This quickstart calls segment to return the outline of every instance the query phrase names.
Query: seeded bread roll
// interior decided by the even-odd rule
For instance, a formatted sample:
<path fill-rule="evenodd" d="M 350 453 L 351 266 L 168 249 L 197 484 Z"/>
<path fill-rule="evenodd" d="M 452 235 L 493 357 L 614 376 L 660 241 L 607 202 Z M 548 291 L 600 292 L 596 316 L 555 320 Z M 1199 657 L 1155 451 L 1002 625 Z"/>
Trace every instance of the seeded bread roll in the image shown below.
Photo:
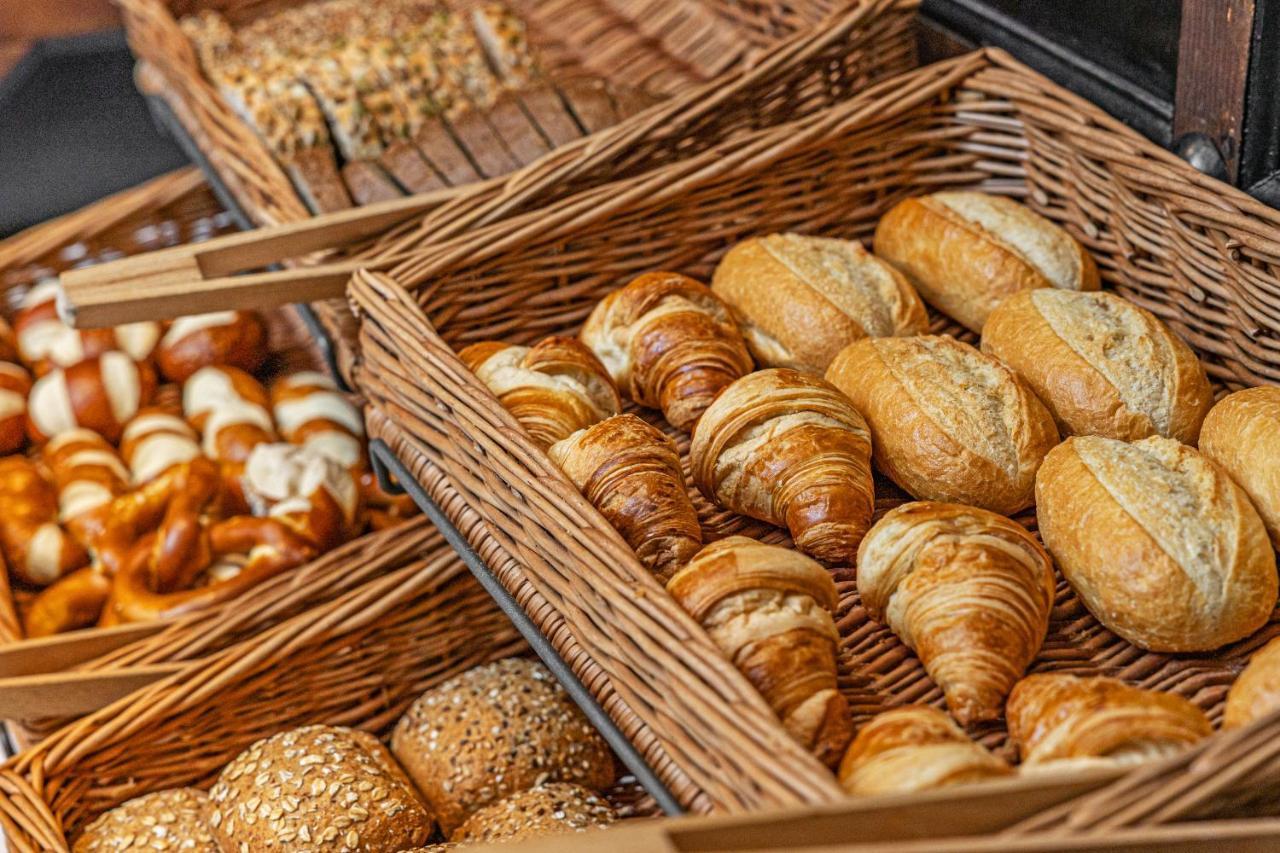
<path fill-rule="evenodd" d="M 874 238 L 874 253 L 900 269 L 927 302 L 975 332 L 980 332 L 989 314 L 1004 298 L 1023 290 L 1049 287 L 1080 291 L 1098 290 L 1099 278 L 1094 260 L 1068 232 L 1022 205 L 1006 198 L 975 192 L 942 192 L 905 200 L 896 205 L 879 221 Z"/>
<path fill-rule="evenodd" d="M 1200 451 L 1224 468 L 1233 479 L 1249 496 L 1262 519 L 1275 548 L 1280 550 L 1280 387 L 1261 386 L 1232 393 L 1213 406 L 1205 420 L 1199 443 Z"/>
<path fill-rule="evenodd" d="M 553 677 L 539 662 L 521 658 L 511 658 L 475 668 L 436 687 L 419 698 L 398 723 L 391 739 L 391 749 L 427 799 L 448 836 L 472 814 L 504 797 L 546 781 L 574 782 L 599 791 L 615 780 L 612 752 Z"/>
<path fill-rule="evenodd" d="M 1228 729 L 1243 726 L 1265 715 L 1280 706 L 1280 638 L 1275 638 L 1253 655 L 1228 692 L 1223 719 L 1223 727 Z"/>
<path fill-rule="evenodd" d="M 712 291 L 731 306 L 753 357 L 761 366 L 790 368 L 821 373 L 844 346 L 859 338 L 922 334 L 928 331 L 928 313 L 914 289 L 898 270 L 866 251 L 858 242 L 785 233 L 746 240 L 729 249 L 717 267 L 712 280 Z"/>
<path fill-rule="evenodd" d="M 982 351 L 1005 362 L 1022 376 L 1051 411 L 1063 435 L 1098 435 L 1131 441 L 1157 433 L 1193 445 L 1213 400 L 1208 378 L 1193 351 L 1154 315 L 1118 296 L 1103 292 L 1084 293 L 1038 288 L 1008 297 L 990 316 L 983 329 Z"/>
<path fill-rule="evenodd" d="M 190 787 L 160 791 L 134 798 L 101 815 L 88 826 L 75 842 L 72 849 L 74 853 L 93 853 L 133 849 L 163 851 L 193 851 L 197 853 L 220 853 L 207 821 L 208 796 L 202 791 Z"/>
<path fill-rule="evenodd" d="M 830 365 L 825 378 L 846 394 L 870 426 L 875 464 L 901 487 L 917 498 L 975 506 L 1008 516 L 1032 505 L 1035 475 L 1045 454 L 1059 441 L 1050 413 L 1011 368 L 946 335 L 904 338 L 868 338 L 847 346 Z"/>
<path fill-rule="evenodd" d="M 1171 439 L 1154 436 L 1131 443 L 1095 436 L 1072 437 L 1048 454 L 1035 482 L 1040 535 L 1061 571 L 1091 612 L 1107 627 L 1141 648 L 1164 652 L 1207 651 L 1244 638 L 1266 623 L 1277 602 L 1276 560 L 1260 518 L 1244 492 L 1223 471 L 1198 452 Z"/>
<path fill-rule="evenodd" d="M 253 744 L 225 767 L 210 792 L 209 822 L 223 850 L 381 851 L 406 849 L 424 844 L 434 830 L 432 818 L 416 791 L 384 746 L 369 733 L 339 727 L 309 726 L 284 732 Z"/>
<path fill-rule="evenodd" d="M 580 832 L 609 825 L 617 820 L 617 815 L 605 800 L 593 792 L 578 785 L 562 783 L 548 783 L 514 794 L 476 812 L 450 836 L 452 841 L 482 843 L 508 842 L 567 832 Z"/>

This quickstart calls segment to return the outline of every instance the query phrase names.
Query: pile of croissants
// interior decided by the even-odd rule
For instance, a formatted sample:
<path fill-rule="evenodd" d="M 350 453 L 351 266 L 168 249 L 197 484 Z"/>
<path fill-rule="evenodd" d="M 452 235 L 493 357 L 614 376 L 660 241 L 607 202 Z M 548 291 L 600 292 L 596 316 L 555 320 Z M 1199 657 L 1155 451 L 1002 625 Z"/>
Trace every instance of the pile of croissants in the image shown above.
<path fill-rule="evenodd" d="M 775 233 L 737 243 L 721 257 L 710 286 L 675 272 L 644 273 L 598 302 L 577 338 L 551 337 L 529 347 L 489 341 L 468 346 L 458 355 L 761 693 L 791 733 L 838 773 L 850 792 L 920 789 L 1014 772 L 959 727 L 1003 718 L 1024 768 L 1070 761 L 1130 760 L 1183 748 L 1212 731 L 1205 713 L 1187 700 L 1102 677 L 1026 673 L 1044 642 L 1055 597 L 1055 564 L 1086 608 L 1106 627 L 1139 648 L 1158 652 L 1205 652 L 1245 639 L 1266 626 L 1278 600 L 1274 543 L 1280 546 L 1280 388 L 1250 388 L 1215 401 L 1204 369 L 1190 348 L 1151 312 L 1100 288 L 1096 262 L 1065 230 L 1009 198 L 958 190 L 902 200 L 882 216 L 870 252 L 856 241 Z M 945 697 L 947 711 L 915 705 L 887 711 L 856 731 L 837 684 L 836 567 L 854 567 L 862 605 L 912 650 Z M 1230 692 L 1225 723 L 1236 726 L 1280 703 L 1280 644 L 1258 654 Z M 736 535 L 706 544 L 685 472 L 714 506 L 787 529 L 795 550 Z M 873 466 L 915 500 L 876 518 Z M 930 332 L 926 303 L 981 336 L 980 347 Z M 690 436 L 686 459 L 668 434 L 622 407 L 624 397 Z M 1041 540 L 1011 518 L 1035 505 Z"/>
<path fill-rule="evenodd" d="M 11 580 L 30 594 L 22 615 L 25 634 L 33 638 L 85 627 L 163 618 L 221 603 L 352 538 L 367 526 L 384 527 L 408 512 L 404 501 L 381 493 L 367 468 L 360 411 L 322 373 L 302 372 L 284 376 L 267 388 L 254 376 L 269 360 L 267 325 L 256 313 L 232 311 L 183 317 L 169 323 L 146 322 L 81 331 L 61 323 L 56 310 L 57 283 L 48 281 L 26 292 L 10 326 L 0 326 L 0 454 L 0 526 L 0 546 Z"/>

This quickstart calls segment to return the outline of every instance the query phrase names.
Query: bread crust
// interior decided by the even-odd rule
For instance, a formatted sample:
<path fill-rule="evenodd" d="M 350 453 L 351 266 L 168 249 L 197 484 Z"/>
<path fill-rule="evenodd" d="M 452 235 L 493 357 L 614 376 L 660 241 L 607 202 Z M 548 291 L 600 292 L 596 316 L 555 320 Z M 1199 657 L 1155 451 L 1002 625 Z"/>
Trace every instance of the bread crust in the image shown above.
<path fill-rule="evenodd" d="M 157 791 L 134 798 L 101 815 L 85 828 L 73 845 L 73 853 L 95 853 L 136 848 L 141 850 L 145 838 L 146 850 L 192 851 L 196 853 L 216 853 L 220 850 L 207 823 L 208 797 L 203 791 L 193 788 L 180 788 Z"/>
<path fill-rule="evenodd" d="M 1200 451 L 1220 465 L 1249 496 L 1264 522 L 1274 547 L 1280 551 L 1280 387 L 1260 386 L 1235 392 L 1222 399 L 1208 412 L 1200 437 Z"/>
<path fill-rule="evenodd" d="M 1222 724 L 1224 729 L 1238 728 L 1260 718 L 1280 706 L 1280 636 L 1273 639 L 1251 657 L 1248 664 L 1233 683 L 1227 695 Z"/>
<path fill-rule="evenodd" d="M 617 815 L 603 797 L 579 785 L 549 782 L 513 794 L 476 812 L 450 836 L 453 841 L 485 844 L 490 843 L 504 843 L 562 833 L 581 832 L 610 825 L 617 820 Z"/>

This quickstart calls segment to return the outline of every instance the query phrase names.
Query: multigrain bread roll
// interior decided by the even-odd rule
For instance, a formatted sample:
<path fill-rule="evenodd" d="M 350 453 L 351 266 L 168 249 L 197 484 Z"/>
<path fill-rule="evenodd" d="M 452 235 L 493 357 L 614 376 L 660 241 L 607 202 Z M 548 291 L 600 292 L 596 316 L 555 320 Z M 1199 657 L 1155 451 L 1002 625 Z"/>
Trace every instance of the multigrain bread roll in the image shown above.
<path fill-rule="evenodd" d="M 1046 453 L 1059 441 L 1051 414 L 1017 375 L 1005 365 L 948 336 L 863 339 L 845 348 L 828 367 L 826 379 L 846 394 L 870 426 L 876 465 L 911 495 L 923 499 L 966 504 L 1009 515 L 1031 506 L 1036 472 Z"/>
<path fill-rule="evenodd" d="M 1251 657 L 1248 664 L 1233 683 L 1227 695 L 1222 724 L 1227 729 L 1243 726 L 1265 715 L 1280 706 L 1280 638 L 1275 638 Z"/>
<path fill-rule="evenodd" d="M 840 783 L 850 794 L 861 795 L 916 792 L 1010 776 L 1014 771 L 1006 762 L 969 738 L 946 714 L 928 706 L 912 705 L 883 712 L 861 727 L 841 762 L 838 775 Z"/>
<path fill-rule="evenodd" d="M 762 366 L 795 368 L 821 374 L 842 347 L 859 338 L 924 334 L 928 329 L 928 315 L 922 301 L 901 273 L 853 241 L 784 233 L 749 239 L 733 246 L 720 261 L 712 280 L 712 291 L 732 307 L 753 358 Z"/>
<path fill-rule="evenodd" d="M 871 439 L 865 420 L 842 393 L 823 379 L 785 367 L 751 373 L 728 386 L 706 411 L 694 431 L 690 451 L 693 478 L 704 495 L 719 506 L 789 529 L 798 550 L 829 564 L 854 565 L 858 546 L 870 525 L 874 508 L 874 488 L 871 470 Z"/>
<path fill-rule="evenodd" d="M 1029 676 L 1015 685 L 1006 708 L 1009 735 L 1020 752 L 1023 768 L 1067 761 L 1078 763 L 1133 763 L 1176 753 L 1213 732 L 1205 713 L 1188 701 L 1175 695 L 1132 687 L 1118 680 L 1104 677 L 1083 678 L 1065 674 L 1042 674 Z"/>
<path fill-rule="evenodd" d="M 256 742 L 225 766 L 209 794 L 209 822 L 222 850 L 279 850 L 302 849 L 344 851 L 400 850 L 424 844 L 433 832 L 432 816 L 407 778 L 383 745 L 369 733 L 345 728 L 316 725 L 294 729 Z"/>
<path fill-rule="evenodd" d="M 1223 471 L 1198 452 L 1171 439 L 1155 436 L 1130 443 L 1094 436 L 1072 437 L 1049 453 L 1037 477 L 1036 492 L 1040 536 L 1064 575 L 1091 612 L 1110 629 L 1143 649 L 1168 652 L 1207 651 L 1247 636 L 1265 624 L 1277 602 L 1276 561 L 1261 520 L 1246 495 Z"/>
<path fill-rule="evenodd" d="M 194 787 L 159 791 L 134 798 L 103 814 L 89 824 L 73 845 L 73 853 L 103 853 L 126 850 L 189 851 L 196 853 L 220 853 L 207 820 L 208 796 Z"/>
<path fill-rule="evenodd" d="M 942 688 L 951 714 L 964 725 L 1000 717 L 1005 698 L 1040 649 L 1046 634 L 1055 591 L 1052 563 L 1042 547 L 1020 524 L 985 510 L 954 504 L 915 502 L 891 510 L 869 531 L 858 552 L 858 586 L 870 616 L 887 624 L 919 656 L 931 678 Z"/>
<path fill-rule="evenodd" d="M 1080 244 L 1064 230 L 1024 206 L 1006 198 L 975 192 L 941 192 L 926 196 L 907 199 L 894 206 L 878 223 L 874 239 L 874 253 L 901 270 L 927 302 L 973 331 L 980 333 L 989 314 L 1006 298 L 1022 290 L 1051 287 L 1079 291 L 1097 290 L 1100 285 L 1096 264 Z"/>
<path fill-rule="evenodd" d="M 474 813 L 450 836 L 451 841 L 480 844 L 503 843 L 568 832 L 581 832 L 610 825 L 618 819 L 612 807 L 599 795 L 579 785 L 552 782 L 544 784 L 513 794 Z"/>
<path fill-rule="evenodd" d="M 1037 289 L 1014 294 L 993 311 L 983 329 L 982 350 L 1006 363 L 1022 376 L 1051 411 L 1063 435 L 1098 435 L 1132 441 L 1155 433 L 1194 445 L 1213 399 L 1208 379 L 1193 351 L 1154 315 L 1118 296 L 1103 292 L 1082 293 L 1051 289 Z"/>
<path fill-rule="evenodd" d="M 1224 468 L 1237 484 L 1248 494 L 1264 523 L 1275 548 L 1280 549 L 1280 387 L 1261 386 L 1232 393 L 1213 406 L 1204 422 L 1199 445 L 1201 452 Z"/>
<path fill-rule="evenodd" d="M 596 791 L 611 786 L 616 774 L 611 751 L 555 679 L 539 662 L 521 658 L 510 658 L 474 668 L 423 694 L 398 722 L 391 739 L 392 751 L 429 802 L 446 835 L 450 836 L 473 813 L 503 798 L 544 781 L 576 783 Z"/>

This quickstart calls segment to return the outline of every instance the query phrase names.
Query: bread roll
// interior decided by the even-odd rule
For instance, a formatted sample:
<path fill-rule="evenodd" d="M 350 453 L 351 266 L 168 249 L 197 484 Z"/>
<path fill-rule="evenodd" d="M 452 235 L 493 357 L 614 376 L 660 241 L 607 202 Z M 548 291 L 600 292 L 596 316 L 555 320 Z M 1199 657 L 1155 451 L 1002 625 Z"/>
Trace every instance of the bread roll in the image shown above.
<path fill-rule="evenodd" d="M 1083 678 L 1065 674 L 1039 674 L 1026 677 L 1016 685 L 1007 704 L 1006 713 L 1010 737 L 1019 750 L 1024 768 L 1065 761 L 1088 762 L 1098 758 L 1113 763 L 1134 763 L 1178 752 L 1213 732 L 1208 719 L 1200 709 L 1183 698 L 1170 694 L 1132 687 L 1116 679 L 1101 677 Z"/>
<path fill-rule="evenodd" d="M 821 374 L 840 349 L 859 338 L 924 334 L 928 329 L 928 313 L 914 289 L 895 268 L 866 251 L 859 242 L 785 233 L 749 239 L 735 245 L 723 256 L 712 278 L 712 291 L 732 307 L 754 360 L 762 366 L 795 368 Z"/>
<path fill-rule="evenodd" d="M 1097 290 L 1100 285 L 1096 264 L 1082 246 L 1063 229 L 1011 199 L 977 192 L 952 192 L 906 199 L 893 207 L 878 223 L 874 239 L 874 253 L 899 268 L 927 302 L 974 332 L 981 332 L 988 315 L 1007 297 L 1022 290 L 1051 287 L 1079 291 Z"/>
<path fill-rule="evenodd" d="M 972 740 L 944 713 L 928 706 L 912 705 L 885 711 L 860 728 L 839 766 L 839 782 L 850 794 L 861 795 L 915 792 L 1009 776 L 1014 772 L 1006 762 Z"/>
<path fill-rule="evenodd" d="M 28 404 L 28 433 L 34 442 L 41 443 L 59 434 L 79 427 L 93 430 L 113 444 L 119 440 L 124 426 L 151 398 L 156 386 L 155 372 L 148 364 L 135 362 L 123 353 L 113 351 L 78 363 L 70 367 L 51 370 L 35 382 L 30 393 Z"/>
<path fill-rule="evenodd" d="M 871 441 L 866 422 L 842 393 L 821 378 L 784 368 L 757 371 L 734 382 L 710 406 L 694 430 L 690 453 L 693 476 L 701 492 L 718 506 L 787 528 L 800 551 L 829 564 L 854 565 L 858 544 L 870 526 L 874 507 L 874 486 L 871 471 Z"/>
<path fill-rule="evenodd" d="M 163 376 L 173 382 L 183 383 L 201 368 L 214 365 L 230 366 L 252 373 L 260 367 L 269 353 L 266 325 L 258 314 L 248 311 L 222 311 L 178 318 L 170 325 L 156 348 L 156 361 Z"/>
<path fill-rule="evenodd" d="M 1228 692 L 1222 724 L 1225 729 L 1241 727 L 1280 707 L 1280 638 L 1275 638 L 1253 655 Z"/>
<path fill-rule="evenodd" d="M 1059 440 L 1051 415 L 1020 378 L 1007 366 L 948 336 L 923 337 L 864 339 L 845 348 L 828 368 L 826 379 L 846 394 L 870 426 L 876 465 L 915 498 L 973 505 L 1002 514 L 1012 514 L 1032 505 L 1036 471 L 1045 455 Z"/>
<path fill-rule="evenodd" d="M 992 313 L 983 329 L 982 350 L 1008 364 L 1023 377 L 1051 411 L 1063 435 L 1099 435 L 1128 441 L 1158 434 L 1194 445 L 1213 398 L 1207 375 L 1192 350 L 1152 314 L 1120 297 L 1105 292 L 1083 293 L 1039 288 L 1010 296 Z"/>
<path fill-rule="evenodd" d="M 451 835 L 470 815 L 510 795 L 545 781 L 576 783 L 597 791 L 610 786 L 616 775 L 611 751 L 551 674 L 538 662 L 521 658 L 512 658 L 473 668 L 422 695 L 396 724 L 390 747 L 432 807 L 446 835 Z"/>
<path fill-rule="evenodd" d="M 196 853 L 220 853 L 207 821 L 208 798 L 204 792 L 193 788 L 181 788 L 154 792 L 132 799 L 101 815 L 86 827 L 72 847 L 73 853 L 103 853 L 126 850 L 189 851 Z"/>
<path fill-rule="evenodd" d="M 869 532 L 858 552 L 858 586 L 870 616 L 887 624 L 920 658 L 931 678 L 942 688 L 951 714 L 964 725 L 1000 717 L 1006 695 L 1038 652 L 1044 640 L 1056 589 L 1052 563 L 1040 544 L 1020 525 L 1002 516 L 973 507 L 918 501 L 891 510 Z"/>
<path fill-rule="evenodd" d="M 1249 496 L 1262 519 L 1275 548 L 1280 550 L 1280 387 L 1261 386 L 1232 393 L 1213 406 L 1205 420 L 1199 443 L 1201 452 L 1224 468 L 1233 479 Z"/>
<path fill-rule="evenodd" d="M 384 746 L 369 733 L 345 728 L 315 725 L 284 732 L 256 742 L 225 766 L 210 792 L 209 824 L 223 850 L 303 849 L 345 851 L 399 850 L 424 844 L 433 832 L 433 820 L 413 787 Z"/>
<path fill-rule="evenodd" d="M 1070 438 L 1049 454 L 1037 477 L 1037 505 L 1040 535 L 1062 572 L 1090 611 L 1108 628 L 1143 649 L 1168 652 L 1207 651 L 1246 637 L 1266 623 L 1277 602 L 1276 561 L 1261 520 L 1244 492 L 1202 454 L 1171 439 L 1155 436 L 1130 443 L 1094 436 Z"/>
<path fill-rule="evenodd" d="M 618 819 L 612 807 L 599 795 L 578 785 L 552 782 L 515 793 L 472 814 L 450 837 L 452 841 L 480 844 L 503 843 L 568 832 L 581 832 L 610 825 Z"/>
<path fill-rule="evenodd" d="M 0 455 L 6 455 L 18 451 L 26 442 L 27 402 L 32 385 L 31 378 L 25 369 L 12 362 L 0 361 Z"/>

